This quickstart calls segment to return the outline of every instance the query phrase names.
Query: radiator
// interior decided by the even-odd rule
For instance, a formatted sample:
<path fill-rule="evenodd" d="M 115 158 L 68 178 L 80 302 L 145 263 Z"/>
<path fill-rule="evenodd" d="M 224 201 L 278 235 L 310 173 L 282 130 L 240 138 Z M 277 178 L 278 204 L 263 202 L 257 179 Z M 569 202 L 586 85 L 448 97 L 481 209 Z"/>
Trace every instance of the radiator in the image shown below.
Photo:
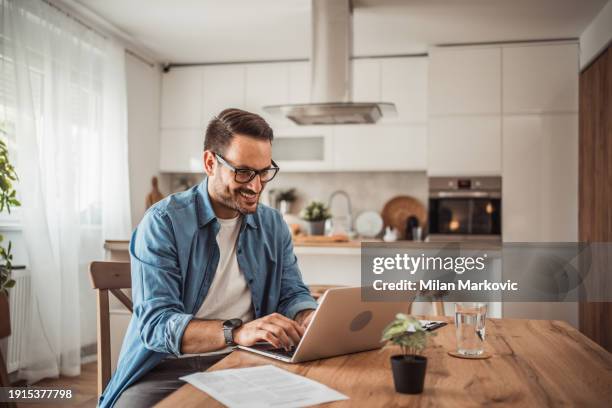
<path fill-rule="evenodd" d="M 19 367 L 20 357 L 22 353 L 23 342 L 22 337 L 27 325 L 26 319 L 29 315 L 31 288 L 31 277 L 29 269 L 23 269 L 19 270 L 13 270 L 12 277 L 16 282 L 15 286 L 10 291 L 9 299 L 11 318 L 11 335 L 8 339 L 7 356 L 6 361 L 8 373 L 16 371 Z"/>

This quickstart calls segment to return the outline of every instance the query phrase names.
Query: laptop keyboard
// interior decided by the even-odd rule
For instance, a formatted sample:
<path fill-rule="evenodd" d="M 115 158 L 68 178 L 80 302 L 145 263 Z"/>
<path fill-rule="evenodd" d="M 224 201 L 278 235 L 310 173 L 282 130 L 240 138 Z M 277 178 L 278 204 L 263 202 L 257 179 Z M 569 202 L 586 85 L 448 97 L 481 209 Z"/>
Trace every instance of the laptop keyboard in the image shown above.
<path fill-rule="evenodd" d="M 292 346 L 289 350 L 286 350 L 282 348 L 275 348 L 267 349 L 266 352 L 269 353 L 281 356 L 283 357 L 292 358 L 296 350 L 296 347 Z"/>

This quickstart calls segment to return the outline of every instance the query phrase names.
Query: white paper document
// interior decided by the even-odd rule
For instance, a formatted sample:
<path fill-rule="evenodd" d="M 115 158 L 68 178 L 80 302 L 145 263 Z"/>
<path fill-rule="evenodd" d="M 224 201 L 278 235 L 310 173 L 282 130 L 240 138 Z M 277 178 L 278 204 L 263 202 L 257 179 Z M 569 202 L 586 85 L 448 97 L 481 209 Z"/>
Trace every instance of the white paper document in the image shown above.
<path fill-rule="evenodd" d="M 231 408 L 256 407 L 303 407 L 328 402 L 348 399 L 348 397 L 320 383 L 292 373 L 272 365 L 222 370 L 210 372 L 200 372 L 179 378 L 207 393 L 218 401 Z"/>

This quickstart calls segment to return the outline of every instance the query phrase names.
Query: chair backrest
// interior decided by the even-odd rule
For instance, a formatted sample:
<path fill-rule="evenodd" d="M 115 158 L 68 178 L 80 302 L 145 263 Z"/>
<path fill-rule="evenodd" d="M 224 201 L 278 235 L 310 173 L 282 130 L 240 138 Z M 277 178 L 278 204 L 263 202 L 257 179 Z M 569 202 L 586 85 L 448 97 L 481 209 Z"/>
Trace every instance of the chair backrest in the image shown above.
<path fill-rule="evenodd" d="M 101 395 L 110 380 L 111 375 L 110 322 L 109 299 L 109 290 L 130 312 L 134 312 L 131 300 L 121 289 L 130 289 L 131 285 L 130 262 L 122 262 L 97 261 L 91 263 L 89 269 L 93 288 L 97 290 L 97 323 L 98 337 L 97 341 L 98 379 L 97 381 L 98 395 Z"/>

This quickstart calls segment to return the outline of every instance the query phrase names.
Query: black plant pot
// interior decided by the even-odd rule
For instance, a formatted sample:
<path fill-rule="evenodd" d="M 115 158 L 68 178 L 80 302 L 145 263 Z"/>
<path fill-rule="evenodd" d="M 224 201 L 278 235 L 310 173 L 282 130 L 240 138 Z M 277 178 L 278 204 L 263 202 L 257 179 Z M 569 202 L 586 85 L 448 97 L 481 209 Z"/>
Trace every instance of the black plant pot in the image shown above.
<path fill-rule="evenodd" d="M 407 394 L 417 394 L 422 393 L 424 384 L 427 364 L 427 358 L 422 356 L 414 355 L 395 355 L 391 357 L 391 362 L 395 388 L 397 392 Z"/>

